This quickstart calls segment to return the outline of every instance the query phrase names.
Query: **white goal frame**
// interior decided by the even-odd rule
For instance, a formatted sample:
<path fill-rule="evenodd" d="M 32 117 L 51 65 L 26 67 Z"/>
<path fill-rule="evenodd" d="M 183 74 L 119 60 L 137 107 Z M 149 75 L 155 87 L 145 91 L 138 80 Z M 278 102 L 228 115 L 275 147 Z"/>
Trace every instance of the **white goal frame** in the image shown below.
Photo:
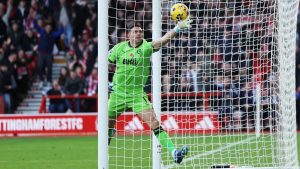
<path fill-rule="evenodd" d="M 273 167 L 257 168 L 260 169 L 272 169 L 270 168 L 294 169 L 298 168 L 298 156 L 297 151 L 292 150 L 297 147 L 296 128 L 296 115 L 294 90 L 295 88 L 295 77 L 289 73 L 294 73 L 295 64 L 291 65 L 280 64 L 279 69 L 279 89 L 280 93 L 284 94 L 286 100 L 281 100 L 279 104 L 279 110 L 283 113 L 279 120 L 285 125 L 280 125 L 280 133 L 278 134 L 279 146 L 282 147 L 278 149 L 278 161 L 279 166 Z M 108 169 L 108 145 L 107 141 L 108 137 L 108 63 L 107 57 L 109 48 L 108 45 L 108 12 L 109 0 L 105 0 L 98 4 L 98 66 L 99 70 L 98 77 L 98 127 L 98 169 Z M 298 8 L 299 0 L 276 0 L 278 13 L 277 37 L 278 41 L 278 58 L 279 62 L 285 62 L 285 60 L 295 60 L 296 28 Z M 160 89 L 161 83 L 160 76 L 160 59 L 161 53 L 157 52 L 153 58 L 153 85 L 153 95 L 154 101 L 153 105 L 158 117 L 160 117 Z M 153 33 L 152 37 L 155 39 L 161 37 L 161 0 L 152 0 L 153 4 Z M 161 168 L 160 157 L 160 151 L 156 139 L 153 139 L 153 169 L 157 169 Z M 250 169 L 251 167 L 241 167 L 244 169 Z M 290 152 L 297 152 L 294 154 L 290 154 Z M 292 156 L 294 158 L 287 158 Z"/>
<path fill-rule="evenodd" d="M 98 4 L 98 71 L 99 71 L 98 75 L 98 79 L 102 79 L 98 81 L 98 119 L 98 148 L 98 169 L 108 169 L 108 112 L 108 61 L 107 57 L 109 48 L 108 44 L 108 13 L 109 1 L 105 0 Z M 99 70 L 101 67 L 101 72 Z"/>

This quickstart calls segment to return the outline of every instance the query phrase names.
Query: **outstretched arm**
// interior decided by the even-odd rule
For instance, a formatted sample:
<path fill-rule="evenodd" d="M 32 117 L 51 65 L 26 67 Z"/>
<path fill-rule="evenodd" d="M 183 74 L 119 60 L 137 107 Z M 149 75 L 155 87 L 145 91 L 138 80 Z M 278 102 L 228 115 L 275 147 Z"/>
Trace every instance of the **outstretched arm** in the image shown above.
<path fill-rule="evenodd" d="M 154 50 L 158 50 L 163 46 L 168 43 L 171 39 L 177 35 L 178 34 L 174 31 L 176 30 L 170 30 L 170 31 L 166 33 L 163 37 L 158 40 L 152 42 L 152 46 Z"/>
<path fill-rule="evenodd" d="M 154 50 L 158 50 L 163 46 L 168 43 L 169 43 L 169 42 L 172 38 L 176 36 L 176 34 L 180 32 L 181 31 L 182 31 L 191 27 L 190 23 L 192 23 L 192 20 L 189 19 L 189 16 L 188 18 L 182 21 L 179 21 L 177 25 L 176 24 L 175 28 L 166 33 L 163 37 L 158 40 L 156 40 L 152 42 L 152 46 Z"/>
<path fill-rule="evenodd" d="M 61 36 L 62 33 L 63 35 L 64 31 L 64 29 L 61 25 L 60 28 L 57 30 L 53 32 L 52 31 L 52 36 L 55 38 L 57 38 Z"/>

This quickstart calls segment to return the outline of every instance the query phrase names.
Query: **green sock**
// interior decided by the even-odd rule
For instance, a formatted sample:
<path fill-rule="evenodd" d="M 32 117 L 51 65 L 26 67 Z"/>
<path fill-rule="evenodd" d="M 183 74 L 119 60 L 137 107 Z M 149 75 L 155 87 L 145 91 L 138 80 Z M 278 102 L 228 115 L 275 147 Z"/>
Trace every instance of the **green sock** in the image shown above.
<path fill-rule="evenodd" d="M 111 128 L 108 130 L 108 134 L 109 138 L 113 137 L 115 135 L 116 131 L 116 130 Z"/>
<path fill-rule="evenodd" d="M 163 147 L 166 147 L 171 154 L 172 154 L 175 149 L 175 147 L 171 139 L 168 134 L 164 131 L 162 127 L 158 127 L 158 128 L 153 130 L 153 131 L 155 135 L 158 139 L 160 143 Z"/>

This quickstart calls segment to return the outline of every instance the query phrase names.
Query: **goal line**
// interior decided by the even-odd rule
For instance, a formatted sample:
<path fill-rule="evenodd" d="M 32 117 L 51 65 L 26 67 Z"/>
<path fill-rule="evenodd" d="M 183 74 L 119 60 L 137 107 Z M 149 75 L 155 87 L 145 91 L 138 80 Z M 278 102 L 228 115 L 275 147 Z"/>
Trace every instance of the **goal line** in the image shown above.
<path fill-rule="evenodd" d="M 181 163 L 184 164 L 199 158 L 202 157 L 214 154 L 221 151 L 235 146 L 249 142 L 256 139 L 255 135 L 254 137 L 251 137 L 240 141 L 235 143 L 229 144 L 225 146 L 221 147 L 217 149 L 212 150 L 207 152 L 195 155 L 186 159 Z M 174 164 L 170 164 L 172 165 L 162 166 L 163 169 L 168 169 L 173 168 L 179 165 Z M 271 168 L 256 168 L 259 169 L 273 169 Z M 221 166 L 221 165 L 217 165 L 220 166 Z M 222 167 L 224 168 L 225 168 L 225 167 Z M 243 169 L 245 169 L 244 167 Z M 226 165 L 223 165 L 224 166 Z"/>

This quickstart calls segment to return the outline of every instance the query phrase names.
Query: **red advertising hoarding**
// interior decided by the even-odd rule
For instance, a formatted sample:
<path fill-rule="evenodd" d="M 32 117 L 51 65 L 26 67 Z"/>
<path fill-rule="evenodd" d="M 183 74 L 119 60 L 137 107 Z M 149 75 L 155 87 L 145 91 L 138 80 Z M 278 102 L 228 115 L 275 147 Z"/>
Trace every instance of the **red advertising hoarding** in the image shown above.
<path fill-rule="evenodd" d="M 37 136 L 42 135 L 47 136 L 70 135 L 97 135 L 97 114 L 93 113 L 88 113 L 84 114 L 59 114 L 27 115 L 0 115 L 0 136 Z M 216 112 L 196 112 L 180 113 L 175 113 L 163 114 L 161 119 L 163 128 L 171 133 L 196 133 L 213 132 L 218 131 L 219 125 Z M 140 118 L 132 113 L 125 113 L 120 116 L 116 125 L 117 130 L 119 135 L 138 134 L 149 134 L 150 132 L 148 125 L 142 122 Z"/>

